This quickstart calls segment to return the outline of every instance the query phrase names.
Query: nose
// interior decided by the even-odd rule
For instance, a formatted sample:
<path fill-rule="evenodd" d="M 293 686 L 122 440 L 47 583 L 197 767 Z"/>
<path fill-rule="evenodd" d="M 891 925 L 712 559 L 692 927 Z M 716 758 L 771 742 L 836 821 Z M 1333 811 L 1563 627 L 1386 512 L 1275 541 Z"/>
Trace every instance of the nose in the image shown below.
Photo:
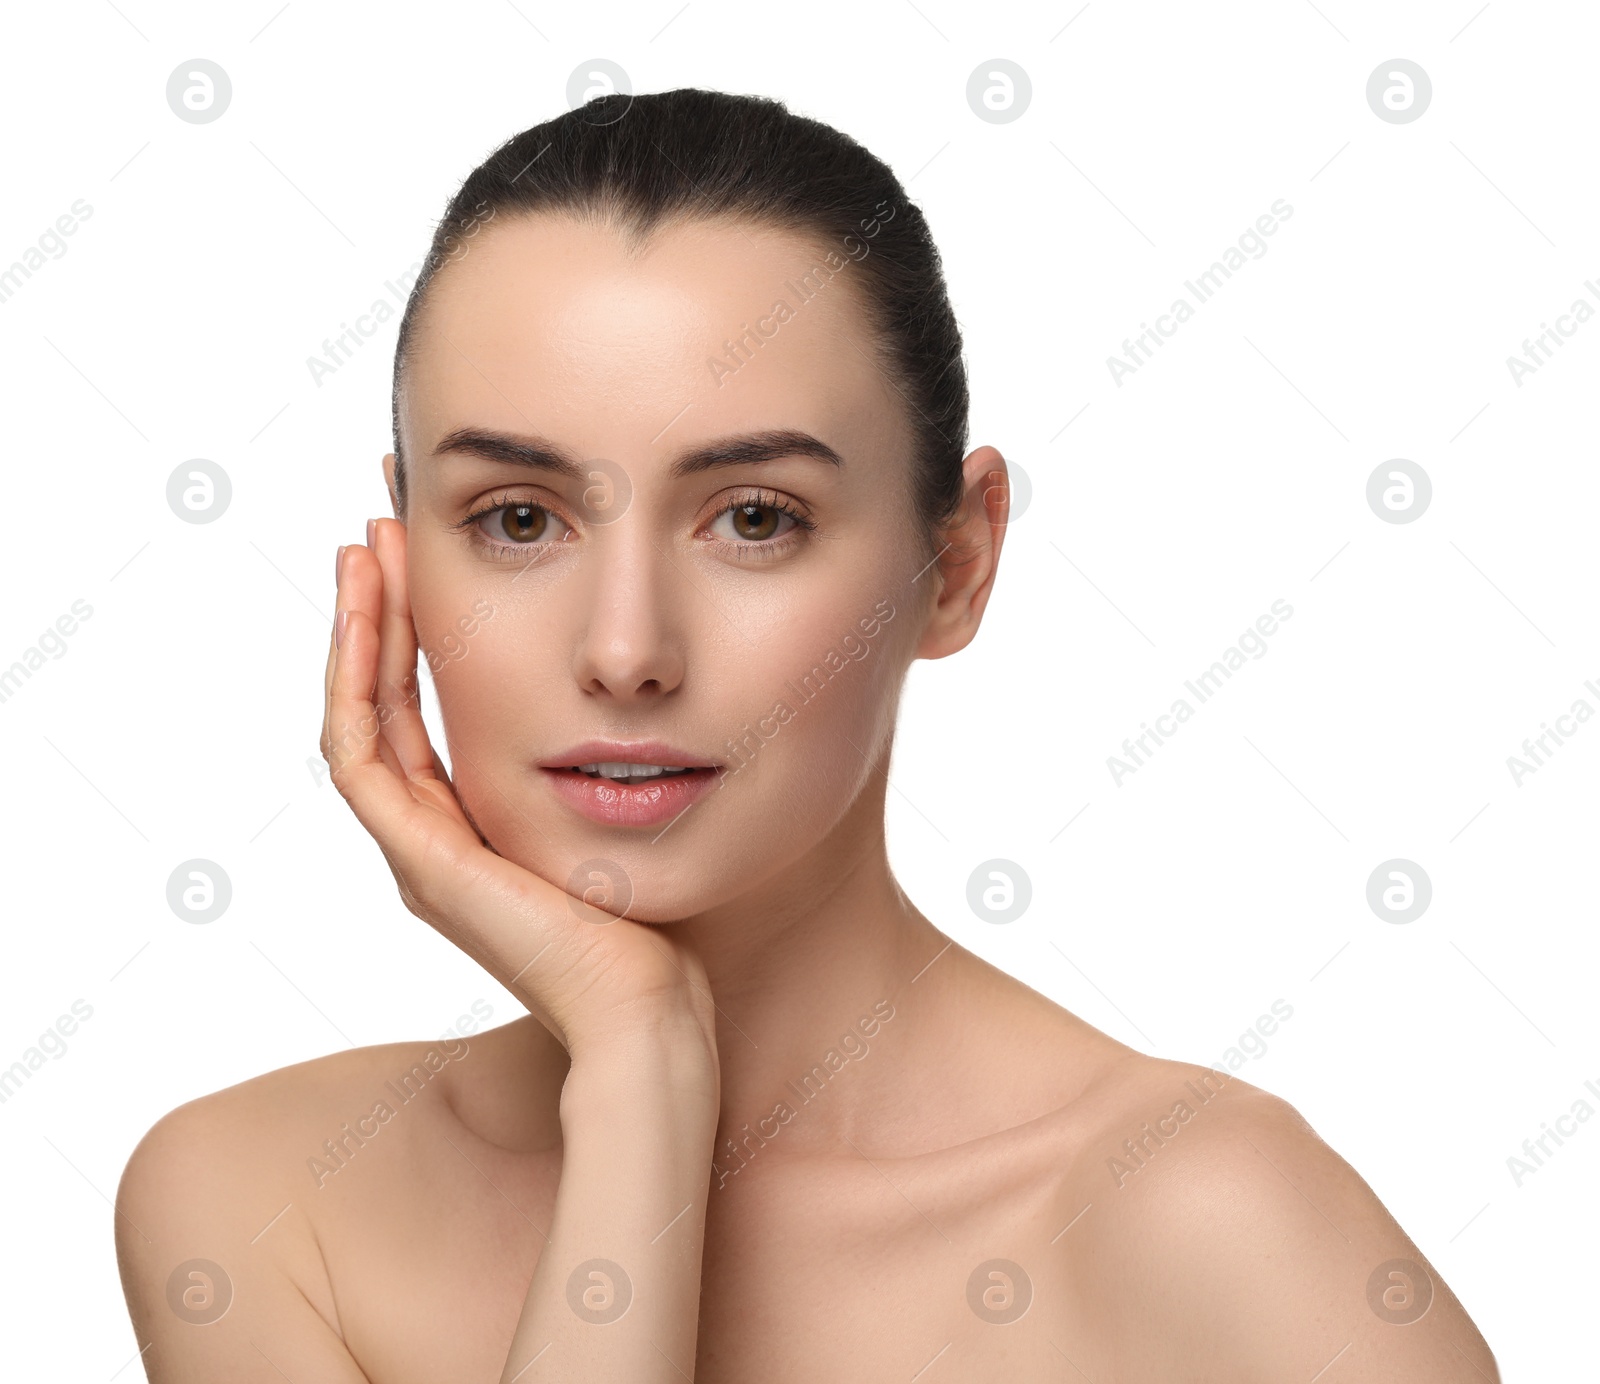
<path fill-rule="evenodd" d="M 581 601 L 587 621 L 574 650 L 573 674 L 581 690 L 621 706 L 641 704 L 674 691 L 683 681 L 685 661 L 677 603 L 676 569 L 669 554 L 656 548 L 644 526 L 628 517 L 608 526 L 594 541 L 582 577 Z"/>

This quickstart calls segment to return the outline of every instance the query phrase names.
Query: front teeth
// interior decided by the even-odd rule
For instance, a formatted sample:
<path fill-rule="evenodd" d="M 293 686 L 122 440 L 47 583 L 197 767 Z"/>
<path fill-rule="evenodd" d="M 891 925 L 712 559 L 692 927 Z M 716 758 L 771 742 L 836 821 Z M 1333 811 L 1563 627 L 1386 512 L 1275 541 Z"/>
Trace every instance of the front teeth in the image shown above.
<path fill-rule="evenodd" d="M 664 774 L 681 774 L 689 771 L 685 768 L 673 766 L 644 765 L 614 762 L 599 762 L 577 766 L 584 773 L 603 777 L 615 781 L 631 783 L 648 781 Z"/>

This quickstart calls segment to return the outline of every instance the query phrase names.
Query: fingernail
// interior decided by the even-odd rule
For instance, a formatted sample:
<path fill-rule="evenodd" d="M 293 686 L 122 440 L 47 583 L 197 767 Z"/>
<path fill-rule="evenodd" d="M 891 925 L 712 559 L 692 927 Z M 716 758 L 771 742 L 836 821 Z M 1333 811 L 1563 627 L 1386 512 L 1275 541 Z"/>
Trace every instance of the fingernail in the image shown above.
<path fill-rule="evenodd" d="M 345 629 L 348 610 L 341 610 L 337 613 L 334 625 L 336 648 L 342 647 L 342 637 Z"/>
<path fill-rule="evenodd" d="M 340 545 L 337 552 L 336 563 L 336 586 L 342 579 L 342 563 L 344 554 L 348 545 Z"/>
<path fill-rule="evenodd" d="M 366 527 L 366 546 L 370 547 L 374 546 L 375 519 L 368 519 Z"/>

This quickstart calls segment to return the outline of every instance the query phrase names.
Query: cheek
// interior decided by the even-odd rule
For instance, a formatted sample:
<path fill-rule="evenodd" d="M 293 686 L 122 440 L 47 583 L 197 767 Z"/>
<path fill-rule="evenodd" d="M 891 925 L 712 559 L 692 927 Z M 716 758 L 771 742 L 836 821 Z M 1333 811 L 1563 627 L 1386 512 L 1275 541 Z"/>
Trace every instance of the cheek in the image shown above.
<path fill-rule="evenodd" d="M 425 663 L 428 668 L 437 673 L 465 657 L 469 650 L 467 637 L 453 625 L 446 625 L 437 630 L 430 627 L 425 634 L 419 634 L 419 661 Z"/>
<path fill-rule="evenodd" d="M 531 671 L 537 666 L 536 650 L 519 632 L 527 618 L 503 597 L 414 594 L 412 615 L 417 636 L 419 668 L 431 673 L 450 747 L 480 763 L 505 762 L 508 756 L 531 747 L 529 709 L 537 706 L 545 685 L 530 682 Z M 437 594 L 442 582 L 429 588 Z"/>
<path fill-rule="evenodd" d="M 498 629 L 483 629 L 468 639 L 450 626 L 428 637 L 428 663 L 433 672 L 441 716 L 453 742 L 495 751 L 501 756 L 516 748 L 530 748 L 539 743 L 533 718 L 540 703 L 549 695 L 549 666 L 541 671 L 534 649 L 526 639 L 517 639 L 507 623 Z"/>
<path fill-rule="evenodd" d="M 895 603 L 870 586 L 856 588 L 832 600 L 789 610 L 757 648 L 747 650 L 746 666 L 757 671 L 743 700 L 750 712 L 724 750 L 735 776 L 745 778 L 741 820 L 754 827 L 759 820 L 799 837 L 807 827 L 825 830 L 858 794 L 893 727 L 895 708 L 906 659 Z"/>

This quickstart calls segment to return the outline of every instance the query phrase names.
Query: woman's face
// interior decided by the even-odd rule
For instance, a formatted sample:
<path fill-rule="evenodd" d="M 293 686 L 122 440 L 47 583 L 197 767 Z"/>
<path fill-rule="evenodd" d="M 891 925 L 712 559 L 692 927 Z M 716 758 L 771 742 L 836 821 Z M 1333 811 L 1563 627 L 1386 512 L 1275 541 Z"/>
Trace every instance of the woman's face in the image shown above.
<path fill-rule="evenodd" d="M 409 591 L 420 647 L 435 673 L 456 793 L 495 850 L 576 894 L 601 884 L 595 903 L 646 922 L 685 918 L 752 892 L 810 854 L 844 861 L 881 827 L 881 780 L 901 686 L 939 579 L 913 518 L 906 405 L 878 368 L 853 281 L 858 265 L 789 233 L 729 220 L 664 226 L 635 254 L 619 233 L 559 215 L 498 220 L 435 277 L 416 325 L 401 401 Z M 591 777 L 572 766 L 604 760 L 701 768 L 636 786 Z"/>

